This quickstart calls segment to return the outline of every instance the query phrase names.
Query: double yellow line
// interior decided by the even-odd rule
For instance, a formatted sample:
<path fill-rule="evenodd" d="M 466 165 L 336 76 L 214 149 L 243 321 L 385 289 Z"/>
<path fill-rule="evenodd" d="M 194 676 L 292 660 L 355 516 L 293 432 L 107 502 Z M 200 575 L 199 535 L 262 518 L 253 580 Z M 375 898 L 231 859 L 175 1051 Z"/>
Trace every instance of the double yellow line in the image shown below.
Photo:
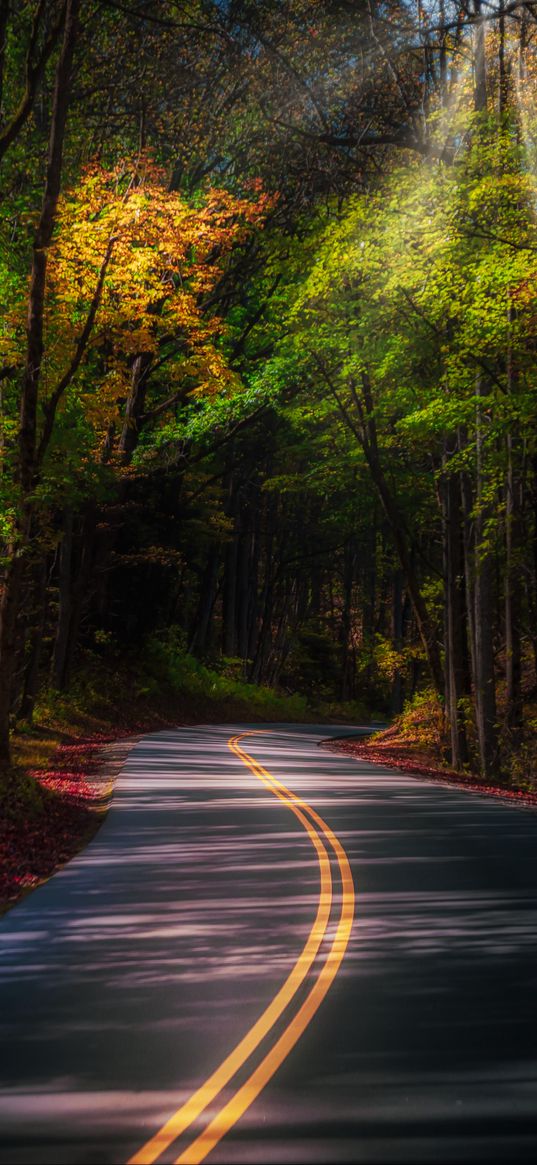
<path fill-rule="evenodd" d="M 176 1159 L 175 1165 L 199 1165 L 252 1104 L 293 1048 L 317 1011 L 339 969 L 350 937 L 354 914 L 354 889 L 351 871 L 345 851 L 328 825 L 310 806 L 275 778 L 241 747 L 241 740 L 256 733 L 250 731 L 231 737 L 227 745 L 264 785 L 294 813 L 308 834 L 317 856 L 320 873 L 319 906 L 306 942 L 285 982 L 257 1021 L 210 1077 L 175 1113 L 149 1141 L 129 1159 L 128 1165 L 151 1165 L 207 1109 L 268 1034 L 296 995 L 318 955 L 331 919 L 333 892 L 330 851 L 337 861 L 341 886 L 339 916 L 334 936 L 308 994 L 279 1037 L 246 1081 L 211 1119 L 205 1128 Z"/>

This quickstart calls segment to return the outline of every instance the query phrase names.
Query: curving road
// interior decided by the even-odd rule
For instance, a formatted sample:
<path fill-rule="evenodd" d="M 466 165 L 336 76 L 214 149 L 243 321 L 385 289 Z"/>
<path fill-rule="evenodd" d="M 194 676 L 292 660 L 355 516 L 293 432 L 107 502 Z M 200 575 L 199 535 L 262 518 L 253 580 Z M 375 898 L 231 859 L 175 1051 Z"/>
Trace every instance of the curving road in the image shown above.
<path fill-rule="evenodd" d="M 330 1162 L 534 1162 L 537 1158 L 537 812 L 319 750 L 318 741 L 343 729 L 282 725 L 188 728 L 146 736 L 132 751 L 118 781 L 112 809 L 94 841 L 78 858 L 6 916 L 0 927 L 1 964 L 0 1160 L 10 1165 L 145 1162 L 283 1163 Z"/>

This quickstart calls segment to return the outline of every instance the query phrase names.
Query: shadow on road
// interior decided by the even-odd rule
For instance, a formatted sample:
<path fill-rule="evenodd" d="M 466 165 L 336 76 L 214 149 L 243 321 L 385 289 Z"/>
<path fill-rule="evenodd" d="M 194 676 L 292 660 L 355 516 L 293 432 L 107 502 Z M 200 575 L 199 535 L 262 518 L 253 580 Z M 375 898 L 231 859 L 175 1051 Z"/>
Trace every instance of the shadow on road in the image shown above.
<path fill-rule="evenodd" d="M 163 732 L 139 742 L 128 759 L 109 818 L 86 852 L 4 918 L 1 930 L 2 1044 L 9 1049 L 1 1064 L 4 1161 L 122 1161 L 210 1072 L 254 1021 L 282 983 L 308 932 L 317 906 L 318 870 L 316 855 L 299 824 L 226 748 L 229 727 Z M 357 892 L 357 916 L 352 945 L 336 983 L 314 1022 L 274 1082 L 211 1161 L 431 1161 L 434 1147 L 438 1160 L 534 1160 L 537 1152 L 537 814 L 316 749 L 323 732 L 305 726 L 252 738 L 248 748 L 275 774 L 316 808 L 337 833 L 351 859 Z"/>

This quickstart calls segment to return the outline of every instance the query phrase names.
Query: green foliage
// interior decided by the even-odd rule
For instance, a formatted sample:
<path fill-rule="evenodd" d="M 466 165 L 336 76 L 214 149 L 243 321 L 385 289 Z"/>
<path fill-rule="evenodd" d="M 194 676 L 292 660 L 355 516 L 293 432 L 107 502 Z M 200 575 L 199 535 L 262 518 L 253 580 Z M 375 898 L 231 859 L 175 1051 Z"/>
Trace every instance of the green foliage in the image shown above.
<path fill-rule="evenodd" d="M 237 678 L 236 661 L 227 661 L 221 671 L 214 670 L 187 653 L 182 645 L 182 637 L 173 627 L 159 637 L 151 637 L 147 645 L 147 663 L 149 674 L 170 687 L 172 691 L 182 698 L 186 697 L 206 707 L 208 713 L 218 716 L 219 712 L 225 714 L 227 704 L 234 707 L 246 717 L 262 720 L 306 720 L 311 717 L 306 699 L 299 695 L 286 696 L 268 687 L 247 683 Z"/>
<path fill-rule="evenodd" d="M 381 711 L 373 711 L 368 704 L 360 700 L 335 701 L 323 701 L 318 705 L 317 712 L 320 721 L 337 722 L 348 725 L 370 724 L 372 722 L 381 723 L 385 721 L 385 714 Z"/>
<path fill-rule="evenodd" d="M 328 627 L 321 624 L 319 620 L 311 620 L 303 625 L 298 631 L 283 673 L 282 682 L 288 688 L 297 688 L 305 693 L 310 700 L 316 703 L 328 699 L 333 692 L 337 690 L 340 673 L 340 664 L 337 647 Z"/>
<path fill-rule="evenodd" d="M 477 378 L 484 379 L 479 406 L 486 423 L 486 452 L 493 474 L 495 441 L 513 421 L 535 428 L 537 387 L 534 361 L 537 227 L 533 210 L 537 197 L 537 179 L 524 163 L 524 154 L 512 125 L 474 125 L 472 145 L 452 166 L 417 159 L 396 170 L 368 195 L 351 198 L 322 234 L 317 251 L 288 307 L 289 330 L 262 376 L 265 381 L 283 376 L 317 386 L 317 414 L 327 409 L 342 438 L 342 407 L 359 429 L 356 395 L 363 404 L 362 377 L 367 373 L 372 383 L 374 416 L 398 489 L 411 505 L 427 500 L 431 461 L 438 468 L 443 436 L 463 426 L 469 433 L 464 455 L 469 464 L 476 453 L 471 429 L 475 422 Z M 518 372 L 516 400 L 508 392 L 505 353 L 508 349 Z M 430 492 L 425 513 L 430 515 L 436 501 Z M 406 470 L 407 457 L 413 457 L 411 478 Z M 346 440 L 355 445 L 347 427 Z"/>

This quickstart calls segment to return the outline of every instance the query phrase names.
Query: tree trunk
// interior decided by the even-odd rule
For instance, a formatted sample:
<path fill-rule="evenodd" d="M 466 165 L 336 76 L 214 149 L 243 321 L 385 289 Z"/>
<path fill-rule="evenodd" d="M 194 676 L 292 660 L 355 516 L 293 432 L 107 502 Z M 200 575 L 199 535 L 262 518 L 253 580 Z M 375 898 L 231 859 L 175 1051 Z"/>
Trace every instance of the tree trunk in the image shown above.
<path fill-rule="evenodd" d="M 242 528 L 238 534 L 237 545 L 237 589 L 236 600 L 237 642 L 238 656 L 245 661 L 248 659 L 249 633 L 250 581 L 250 551 L 251 541 L 250 532 L 246 529 Z M 244 509 L 241 514 L 241 528 L 245 523 Z"/>
<path fill-rule="evenodd" d="M 505 496 L 505 577 L 504 590 L 505 614 L 506 688 L 506 727 L 513 738 L 519 735 L 523 725 L 522 673 L 522 656 L 521 633 L 523 574 L 521 567 L 523 551 L 523 523 L 524 493 L 522 483 L 522 469 L 516 454 L 520 444 L 519 424 L 511 416 L 506 439 L 507 469 Z M 507 390 L 510 398 L 516 395 L 519 387 L 519 375 L 513 352 L 512 327 L 515 316 L 515 310 L 511 301 L 508 308 L 509 342 L 507 365 Z"/>
<path fill-rule="evenodd" d="M 273 497 L 268 499 L 266 510 L 266 539 L 263 559 L 263 588 L 260 600 L 261 620 L 258 637 L 256 654 L 253 660 L 250 677 L 252 683 L 259 683 L 264 677 L 266 664 L 270 654 L 272 642 L 272 630 L 274 606 L 274 588 L 275 562 L 274 544 L 277 519 L 276 502 Z"/>
<path fill-rule="evenodd" d="M 258 493 L 255 500 L 253 517 L 254 527 L 252 534 L 250 580 L 249 614 L 248 631 L 248 658 L 251 662 L 256 655 L 259 632 L 259 598 L 258 594 L 259 584 L 259 555 L 260 533 L 259 519 L 260 505 L 260 498 Z"/>
<path fill-rule="evenodd" d="M 388 486 L 380 460 L 374 426 L 370 423 L 368 427 L 368 434 L 363 444 L 363 449 L 389 525 L 391 535 L 405 576 L 408 593 L 415 615 L 418 632 L 425 650 L 431 676 L 436 691 L 441 698 L 444 693 L 444 682 L 437 637 L 431 624 L 426 606 L 413 565 L 410 549 L 407 542 L 404 523 L 396 501 Z"/>
<path fill-rule="evenodd" d="M 148 380 L 153 358 L 150 353 L 140 353 L 134 359 L 131 376 L 131 385 L 125 408 L 125 414 L 118 447 L 123 464 L 129 465 L 139 440 L 141 423 L 145 407 Z"/>
<path fill-rule="evenodd" d="M 345 701 L 351 698 L 353 687 L 353 660 L 349 650 L 351 637 L 352 623 L 352 603 L 356 554 L 354 539 L 352 536 L 345 541 L 343 560 L 343 597 L 340 629 L 341 663 L 340 700 Z"/>
<path fill-rule="evenodd" d="M 499 77 L 499 84 L 498 105 L 500 117 L 504 114 L 508 103 L 508 81 L 506 57 L 505 30 L 505 0 L 500 0 L 499 7 L 499 19 L 498 26 L 499 38 L 498 55 Z"/>
<path fill-rule="evenodd" d="M 446 470 L 442 484 L 443 508 L 443 528 L 445 576 L 444 581 L 446 620 L 446 705 L 449 723 L 451 764 L 456 768 L 464 767 L 469 761 L 468 745 L 466 731 L 466 702 L 470 693 L 468 662 L 462 519 L 458 477 L 449 471 L 449 460 L 454 451 L 447 442 L 444 463 Z"/>
<path fill-rule="evenodd" d="M 475 587 L 476 684 L 476 710 L 481 772 L 487 778 L 497 776 L 499 767 L 493 645 L 492 634 L 493 594 L 493 563 L 490 555 L 484 554 L 476 564 Z"/>
<path fill-rule="evenodd" d="M 5 572 L 0 605 L 0 764 L 6 765 L 10 763 L 9 726 L 12 680 L 16 654 L 16 624 L 24 567 L 24 557 L 32 524 L 32 504 L 29 498 L 35 484 L 38 398 L 43 356 L 43 331 L 48 249 L 52 240 L 60 192 L 65 131 L 70 98 L 73 58 L 78 35 L 79 0 L 66 0 L 64 35 L 56 72 L 45 186 L 40 217 L 34 241 L 28 305 L 27 350 L 22 386 L 19 435 L 18 480 L 23 501 L 9 563 Z"/>
<path fill-rule="evenodd" d="M 474 10 L 476 21 L 474 32 L 474 107 L 477 112 L 484 112 L 487 107 L 487 85 L 485 39 L 485 25 L 481 10 L 481 0 L 474 0 Z"/>
<path fill-rule="evenodd" d="M 39 565 L 38 575 L 36 583 L 35 610 L 35 621 L 31 632 L 29 653 L 25 673 L 21 701 L 18 716 L 26 722 L 31 723 L 38 691 L 41 656 L 47 616 L 47 598 L 48 564 L 45 557 Z"/>
<path fill-rule="evenodd" d="M 212 616 L 217 592 L 218 576 L 220 561 L 220 547 L 214 543 L 210 548 L 202 580 L 198 605 L 193 627 L 189 650 L 195 654 L 201 656 L 206 652 Z"/>
<path fill-rule="evenodd" d="M 66 677 L 66 665 L 73 606 L 72 584 L 73 554 L 73 528 L 74 518 L 73 511 L 70 506 L 64 513 L 64 529 L 59 551 L 59 572 L 58 585 L 59 599 L 57 625 L 51 667 L 51 684 L 59 691 L 64 690 Z"/>
<path fill-rule="evenodd" d="M 23 582 L 24 567 L 20 552 L 13 546 L 10 556 L 10 560 L 5 572 L 0 603 L 0 767 L 8 767 L 11 761 L 10 744 L 10 721 L 12 694 L 12 683 L 16 659 L 17 635 L 17 620 L 21 587 Z"/>
<path fill-rule="evenodd" d="M 236 529 L 234 528 L 231 539 L 226 546 L 224 561 L 223 612 L 223 651 L 226 656 L 233 657 L 237 656 L 237 573 L 238 551 L 238 538 Z"/>
<path fill-rule="evenodd" d="M 506 552 L 505 583 L 505 639 L 506 661 L 506 725 L 512 735 L 520 734 L 523 723 L 521 625 L 521 598 L 523 581 L 521 567 L 523 490 L 514 463 L 514 441 L 513 434 L 509 433 L 507 439 L 508 467 L 506 490 L 506 507 L 505 530 Z"/>
<path fill-rule="evenodd" d="M 476 713 L 481 772 L 487 779 L 497 776 L 499 768 L 493 640 L 494 594 L 494 562 L 491 552 L 486 543 L 486 527 L 487 511 L 484 496 L 484 437 L 482 408 L 480 399 L 483 394 L 482 378 L 478 377 L 477 386 L 476 427 L 476 507 L 474 559 L 475 665 Z"/>

